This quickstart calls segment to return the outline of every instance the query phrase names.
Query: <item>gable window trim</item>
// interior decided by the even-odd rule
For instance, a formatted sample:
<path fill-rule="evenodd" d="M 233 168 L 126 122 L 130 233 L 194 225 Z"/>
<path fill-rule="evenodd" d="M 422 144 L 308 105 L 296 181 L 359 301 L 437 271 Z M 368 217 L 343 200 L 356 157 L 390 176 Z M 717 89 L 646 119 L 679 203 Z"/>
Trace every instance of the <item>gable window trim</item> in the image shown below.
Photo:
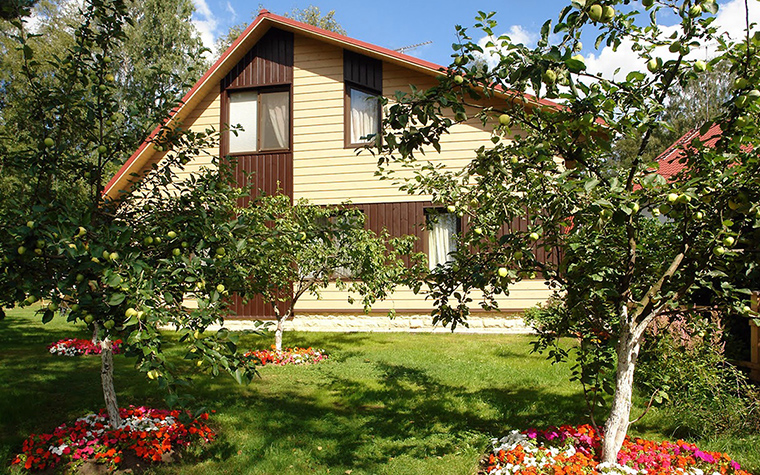
<path fill-rule="evenodd" d="M 368 140 L 364 140 L 354 141 L 352 136 L 354 127 L 352 102 L 351 97 L 352 90 L 370 96 L 381 96 L 382 92 L 368 87 L 359 85 L 347 80 L 344 83 L 344 148 L 349 149 L 372 146 L 378 143 L 382 119 L 382 109 L 379 98 L 377 100 L 377 109 L 375 113 L 375 133 L 373 137 Z"/>
<path fill-rule="evenodd" d="M 286 153 L 292 151 L 293 135 L 293 92 L 290 84 L 279 84 L 270 86 L 248 87 L 229 87 L 224 89 L 222 94 L 223 100 L 223 117 L 222 124 L 225 129 L 222 135 L 221 151 L 223 156 L 240 156 L 263 155 L 275 153 Z M 228 128 L 233 125 L 230 112 L 232 100 L 230 96 L 240 93 L 257 92 L 256 117 L 256 150 L 246 150 L 230 151 L 233 132 Z M 261 96 L 274 93 L 287 93 L 286 118 L 282 131 L 286 134 L 285 141 L 285 147 L 278 147 L 266 148 L 262 147 L 264 119 L 261 106 Z"/>

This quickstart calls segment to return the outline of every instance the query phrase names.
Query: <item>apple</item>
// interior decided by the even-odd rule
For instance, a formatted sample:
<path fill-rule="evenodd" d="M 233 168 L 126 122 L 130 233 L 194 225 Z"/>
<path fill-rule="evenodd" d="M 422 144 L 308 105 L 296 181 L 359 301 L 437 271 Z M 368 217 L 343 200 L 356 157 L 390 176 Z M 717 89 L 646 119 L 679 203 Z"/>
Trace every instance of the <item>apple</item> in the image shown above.
<path fill-rule="evenodd" d="M 634 213 L 638 213 L 640 209 L 640 205 L 636 202 L 634 202 L 631 206 L 632 212 Z"/>
<path fill-rule="evenodd" d="M 467 120 L 467 116 L 466 113 L 460 111 L 455 113 L 455 120 L 459 122 L 463 122 Z"/>
<path fill-rule="evenodd" d="M 225 289 L 225 286 L 223 284 L 219 284 L 216 286 L 216 290 L 220 293 L 224 293 Z"/>
<path fill-rule="evenodd" d="M 749 118 L 746 116 L 739 116 L 735 121 L 735 126 L 740 129 L 746 127 L 749 123 Z"/>
<path fill-rule="evenodd" d="M 511 164 L 515 164 L 519 163 L 519 158 L 516 156 L 511 156 L 510 158 L 510 162 Z"/>
<path fill-rule="evenodd" d="M 600 215 L 602 219 L 608 219 L 613 216 L 613 211 L 609 209 L 603 209 L 602 211 L 601 209 Z"/>
<path fill-rule="evenodd" d="M 689 16 L 693 18 L 696 17 L 700 16 L 702 13 L 702 9 L 700 5 L 696 4 L 689 8 Z"/>
<path fill-rule="evenodd" d="M 649 8 L 650 7 L 654 4 L 654 0 L 642 0 L 642 4 L 645 8 Z"/>
<path fill-rule="evenodd" d="M 145 319 L 145 312 L 143 311 L 138 311 L 136 315 L 136 316 L 139 320 L 144 321 Z"/>
<path fill-rule="evenodd" d="M 110 255 L 110 253 L 106 250 L 104 250 L 102 254 L 103 259 L 108 260 Z"/>
<path fill-rule="evenodd" d="M 50 302 L 47 307 L 49 310 L 54 312 L 58 310 L 59 306 L 56 302 Z"/>
<path fill-rule="evenodd" d="M 181 243 L 181 247 L 183 248 L 187 248 L 189 245 L 186 241 L 182 241 Z"/>
<path fill-rule="evenodd" d="M 89 324 L 93 323 L 94 319 L 93 315 L 87 314 L 84 318 L 85 323 Z"/>
<path fill-rule="evenodd" d="M 152 237 L 148 237 L 144 238 L 143 242 L 145 245 L 149 245 L 153 244 L 154 241 Z"/>
<path fill-rule="evenodd" d="M 136 309 L 132 307 L 129 307 L 125 312 L 125 316 L 128 318 L 132 318 L 133 316 L 137 316 L 138 313 Z"/>
<path fill-rule="evenodd" d="M 749 83 L 748 83 L 747 79 L 740 77 L 735 80 L 733 84 L 734 89 L 743 89 L 747 87 L 748 87 Z"/>
<path fill-rule="evenodd" d="M 683 203 L 681 204 L 688 203 L 693 199 L 688 195 L 684 194 L 680 194 L 678 198 L 678 203 Z"/>
<path fill-rule="evenodd" d="M 750 313 L 751 311 L 751 307 L 746 305 L 745 304 L 742 308 L 742 311 L 745 313 Z"/>
<path fill-rule="evenodd" d="M 196 366 L 198 367 L 201 367 L 203 364 L 203 360 L 199 360 L 196 362 Z"/>
<path fill-rule="evenodd" d="M 75 278 L 76 282 L 81 282 L 85 280 L 85 276 L 82 274 L 77 274 Z"/>
<path fill-rule="evenodd" d="M 34 252 L 37 256 L 41 256 L 43 254 L 43 250 L 35 247 Z"/>
<path fill-rule="evenodd" d="M 506 277 L 508 274 L 508 269 L 504 267 L 500 267 L 498 270 L 498 275 L 502 278 Z"/>
<path fill-rule="evenodd" d="M 197 329 L 194 333 L 194 338 L 196 339 L 200 339 L 201 337 L 201 332 L 198 330 Z"/>
<path fill-rule="evenodd" d="M 20 255 L 24 255 L 26 252 L 26 247 L 22 246 L 19 246 L 17 250 L 18 254 Z"/>
<path fill-rule="evenodd" d="M 649 60 L 647 64 L 647 68 L 650 72 L 654 73 L 660 69 L 662 65 L 662 59 L 660 58 L 654 58 Z"/>
<path fill-rule="evenodd" d="M 178 248 L 174 248 L 172 251 L 172 255 L 176 257 L 179 257 L 181 254 L 181 250 Z"/>
<path fill-rule="evenodd" d="M 582 50 L 583 46 L 582 42 L 578 41 L 574 44 L 573 49 L 574 52 L 578 52 Z M 574 56 L 573 59 L 576 59 Z"/>
<path fill-rule="evenodd" d="M 741 109 L 745 107 L 748 104 L 749 100 L 747 95 L 740 95 L 735 99 L 734 103 L 736 107 Z"/>
<path fill-rule="evenodd" d="M 31 229 L 32 228 L 34 227 L 35 223 L 36 222 L 29 220 L 31 221 L 27 221 L 26 226 Z"/>
<path fill-rule="evenodd" d="M 160 245 L 162 241 L 163 240 L 159 237 L 155 237 L 154 240 L 154 242 L 156 245 Z"/>
<path fill-rule="evenodd" d="M 510 125 L 511 123 L 511 119 L 509 115 L 505 114 L 501 114 L 498 118 L 500 125 L 505 126 L 505 127 Z"/>
<path fill-rule="evenodd" d="M 702 220 L 704 216 L 703 212 L 699 211 L 695 213 L 695 219 L 698 220 Z"/>
<path fill-rule="evenodd" d="M 44 145 L 49 148 L 54 146 L 54 141 L 52 138 L 48 137 L 44 139 Z"/>
<path fill-rule="evenodd" d="M 108 320 L 104 322 L 103 325 L 104 328 L 109 330 L 114 328 L 115 324 L 114 320 Z"/>
<path fill-rule="evenodd" d="M 450 213 L 455 213 L 456 211 L 456 207 L 453 205 L 448 205 L 447 207 L 447 211 Z"/>
<path fill-rule="evenodd" d="M 107 64 L 111 63 L 111 58 L 107 56 L 104 56 L 103 58 L 103 62 Z"/>
<path fill-rule="evenodd" d="M 158 378 L 159 376 L 159 375 L 158 371 L 154 370 L 151 370 L 147 372 L 147 375 L 149 379 L 154 380 Z"/>
<path fill-rule="evenodd" d="M 120 255 L 116 252 L 111 252 L 113 253 L 110 253 L 108 258 L 110 261 L 114 261 L 118 260 L 119 256 Z"/>
<path fill-rule="evenodd" d="M 473 230 L 475 234 L 482 235 L 483 233 L 483 229 L 480 227 L 475 227 Z"/>
<path fill-rule="evenodd" d="M 226 250 L 224 247 L 220 247 L 216 249 L 216 255 L 220 256 L 224 256 L 226 254 Z"/>
<path fill-rule="evenodd" d="M 91 260 L 91 262 L 98 264 L 100 263 L 100 260 L 96 257 L 92 257 Z"/>
<path fill-rule="evenodd" d="M 463 84 L 464 83 L 464 79 L 463 76 L 459 75 L 455 75 L 454 78 L 454 82 L 459 85 Z"/>
<path fill-rule="evenodd" d="M 653 208 L 651 211 L 652 215 L 655 217 L 659 216 L 661 213 L 659 209 L 657 208 Z"/>
<path fill-rule="evenodd" d="M 615 17 L 615 12 L 616 14 L 614 7 L 607 5 L 608 6 L 604 6 L 602 15 L 602 19 L 601 19 L 603 23 L 606 23 L 610 21 Z"/>
<path fill-rule="evenodd" d="M 43 248 L 45 245 L 45 241 L 43 240 L 37 240 L 36 243 L 36 247 L 39 248 Z"/>
<path fill-rule="evenodd" d="M 693 67 L 694 71 L 699 73 L 702 72 L 706 71 L 707 67 L 707 65 L 704 61 L 700 60 L 698 60 L 694 62 Z"/>
<path fill-rule="evenodd" d="M 578 54 L 571 56 L 571 59 L 578 61 L 585 64 L 585 59 L 582 55 Z M 574 48 L 575 51 L 579 51 L 582 46 L 582 45 L 579 41 Z"/>
<path fill-rule="evenodd" d="M 675 193 L 669 193 L 667 196 L 667 201 L 670 203 L 674 203 L 679 199 L 679 195 Z"/>
<path fill-rule="evenodd" d="M 723 245 L 728 247 L 732 247 L 733 246 L 735 242 L 735 238 L 734 238 L 731 236 L 726 236 L 722 241 Z"/>
<path fill-rule="evenodd" d="M 533 241 L 537 241 L 540 237 L 540 236 L 537 232 L 533 232 L 529 234 L 529 238 Z"/>
<path fill-rule="evenodd" d="M 521 260 L 523 256 L 523 252 L 519 250 L 513 253 L 513 258 L 516 260 Z"/>
<path fill-rule="evenodd" d="M 175 239 L 177 237 L 177 233 L 174 231 L 170 231 L 167 233 L 167 237 L 171 239 Z"/>
<path fill-rule="evenodd" d="M 725 254 L 726 250 L 723 246 L 718 246 L 713 249 L 713 253 L 717 256 L 721 256 Z"/>
<path fill-rule="evenodd" d="M 542 74 L 542 78 L 543 82 L 549 86 L 554 85 L 557 79 L 557 75 L 555 71 L 551 70 L 547 70 Z"/>
<path fill-rule="evenodd" d="M 113 82 L 115 79 L 114 75 L 109 73 L 105 75 L 105 80 L 109 82 Z"/>
<path fill-rule="evenodd" d="M 600 21 L 602 19 L 603 15 L 603 8 L 601 5 L 595 4 L 589 8 L 588 15 L 590 19 L 596 22 Z"/>
<path fill-rule="evenodd" d="M 70 311 L 74 313 L 78 311 L 80 308 L 79 304 L 74 304 L 70 306 Z"/>
<path fill-rule="evenodd" d="M 104 145 L 99 145 L 97 149 L 97 151 L 101 154 L 102 154 L 106 153 L 107 149 L 108 148 Z"/>

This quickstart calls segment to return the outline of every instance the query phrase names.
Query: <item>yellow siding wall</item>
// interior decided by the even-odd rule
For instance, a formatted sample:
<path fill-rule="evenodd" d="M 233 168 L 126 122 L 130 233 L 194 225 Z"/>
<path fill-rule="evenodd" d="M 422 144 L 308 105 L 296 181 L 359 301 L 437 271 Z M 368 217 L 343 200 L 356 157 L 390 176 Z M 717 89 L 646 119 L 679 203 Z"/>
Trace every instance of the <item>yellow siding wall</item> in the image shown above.
<path fill-rule="evenodd" d="M 359 295 L 353 295 L 355 301 L 353 305 L 347 302 L 348 294 L 332 286 L 322 292 L 319 299 L 308 294 L 301 297 L 296 307 L 296 311 L 300 313 L 344 313 L 348 312 L 360 314 L 364 311 Z M 507 313 L 531 307 L 546 301 L 551 293 L 544 281 L 536 280 L 520 281 L 510 288 L 510 296 L 498 298 L 499 307 L 502 311 Z M 387 300 L 375 303 L 372 307 L 372 313 L 385 313 L 392 309 L 405 313 L 415 313 L 428 314 L 433 308 L 433 300 L 426 300 L 423 294 L 415 295 L 409 288 L 400 288 Z M 480 294 L 472 294 L 474 302 L 470 309 L 479 309 L 478 300 Z"/>
<path fill-rule="evenodd" d="M 344 148 L 344 94 L 342 49 L 296 34 L 294 49 L 294 74 L 293 95 L 294 135 L 293 140 L 294 162 L 294 197 L 308 199 L 317 204 L 334 204 L 349 200 L 356 203 L 376 203 L 400 201 L 429 201 L 431 196 L 409 196 L 390 181 L 380 181 L 374 174 L 377 169 L 377 158 L 366 151 L 357 156 L 354 148 Z M 484 144 L 490 144 L 490 130 L 484 129 L 478 120 L 472 120 L 465 124 L 456 124 L 441 142 L 443 150 L 441 154 L 431 152 L 428 157 L 452 167 L 460 168 L 468 163 L 474 155 L 473 151 Z M 383 66 L 383 94 L 391 99 L 398 90 L 408 91 L 410 82 L 421 88 L 434 85 L 434 78 L 385 62 Z"/>

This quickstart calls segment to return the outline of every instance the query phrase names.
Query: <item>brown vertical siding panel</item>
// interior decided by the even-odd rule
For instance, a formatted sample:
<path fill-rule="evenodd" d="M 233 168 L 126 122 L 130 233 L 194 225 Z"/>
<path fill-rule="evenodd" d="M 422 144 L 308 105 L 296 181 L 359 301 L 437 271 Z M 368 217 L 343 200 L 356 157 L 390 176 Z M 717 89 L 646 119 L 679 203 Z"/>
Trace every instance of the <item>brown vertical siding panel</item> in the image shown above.
<path fill-rule="evenodd" d="M 293 60 L 294 42 L 292 33 L 272 28 L 259 41 L 230 72 L 222 82 L 223 89 L 234 88 L 256 87 L 270 85 L 291 84 L 293 76 Z"/>

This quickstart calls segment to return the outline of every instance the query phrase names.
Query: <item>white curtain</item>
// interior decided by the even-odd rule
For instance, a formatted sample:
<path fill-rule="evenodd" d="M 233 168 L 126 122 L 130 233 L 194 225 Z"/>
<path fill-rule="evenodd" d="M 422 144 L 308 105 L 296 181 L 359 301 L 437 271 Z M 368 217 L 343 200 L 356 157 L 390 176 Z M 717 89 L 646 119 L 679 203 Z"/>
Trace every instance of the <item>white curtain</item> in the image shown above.
<path fill-rule="evenodd" d="M 229 132 L 229 153 L 252 152 L 257 150 L 257 117 L 258 95 L 258 91 L 244 91 L 240 92 L 229 93 L 229 124 L 231 128 L 238 125 L 243 126 L 243 130 L 237 130 L 237 135 L 232 131 Z"/>
<path fill-rule="evenodd" d="M 289 104 L 289 92 L 279 92 L 275 93 L 262 93 L 261 97 L 263 110 L 267 112 L 267 116 L 263 119 L 267 121 L 264 127 L 265 131 L 262 137 L 262 149 L 284 149 L 288 148 Z"/>
<path fill-rule="evenodd" d="M 457 217 L 451 213 L 442 213 L 430 216 L 429 226 L 429 266 L 430 270 L 434 269 L 438 264 L 444 264 L 451 260 L 449 254 L 456 251 L 456 243 Z"/>
<path fill-rule="evenodd" d="M 367 136 L 372 135 L 376 135 L 378 131 L 379 102 L 373 95 L 354 89 L 350 89 L 351 117 L 351 129 L 350 138 L 352 144 L 356 144 L 368 142 Z"/>

